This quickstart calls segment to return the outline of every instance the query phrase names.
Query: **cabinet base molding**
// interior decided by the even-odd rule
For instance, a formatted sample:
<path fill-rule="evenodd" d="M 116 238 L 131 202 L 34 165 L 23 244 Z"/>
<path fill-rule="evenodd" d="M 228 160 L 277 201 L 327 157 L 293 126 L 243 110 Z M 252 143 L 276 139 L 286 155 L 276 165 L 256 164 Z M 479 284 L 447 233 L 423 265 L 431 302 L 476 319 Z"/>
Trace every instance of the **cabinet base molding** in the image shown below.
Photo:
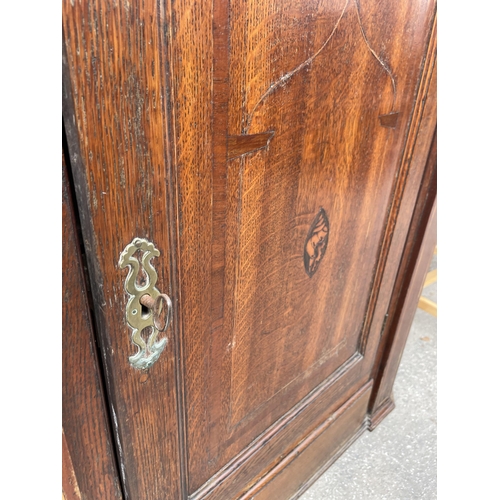
<path fill-rule="evenodd" d="M 298 498 L 367 428 L 368 424 L 366 416 L 372 385 L 371 381 L 359 391 L 304 439 L 275 467 L 242 496 L 240 500 L 263 499 L 287 500 Z"/>
<path fill-rule="evenodd" d="M 259 498 L 288 499 L 299 495 L 358 438 L 368 425 L 366 415 L 373 382 L 369 381 L 338 409 L 332 408 L 331 401 L 336 401 L 328 389 L 312 404 L 304 408 L 300 418 L 293 419 L 283 430 L 267 440 L 261 441 L 257 449 L 250 447 L 240 458 L 238 465 L 233 465 L 233 470 L 227 470 L 224 477 L 213 478 L 194 494 L 190 496 L 190 500 L 211 500 L 233 498 L 244 500 Z M 256 482 L 251 482 L 253 478 L 258 478 Z M 296 436 L 301 436 L 297 441 Z"/>
<path fill-rule="evenodd" d="M 369 421 L 368 430 L 372 431 L 384 420 L 387 415 L 395 409 L 395 404 L 392 396 L 387 399 L 376 409 L 374 413 L 371 414 Z"/>

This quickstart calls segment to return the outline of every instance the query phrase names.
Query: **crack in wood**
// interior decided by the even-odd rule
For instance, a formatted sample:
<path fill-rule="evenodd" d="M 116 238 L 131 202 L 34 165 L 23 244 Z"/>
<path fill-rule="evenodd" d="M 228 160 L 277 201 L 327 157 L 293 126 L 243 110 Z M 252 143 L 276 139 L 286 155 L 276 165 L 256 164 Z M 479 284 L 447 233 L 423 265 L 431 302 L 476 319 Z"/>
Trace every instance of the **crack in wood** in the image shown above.
<path fill-rule="evenodd" d="M 259 99 L 248 116 L 246 121 L 246 125 L 243 131 L 246 132 L 250 129 L 253 117 L 257 109 L 266 99 L 270 95 L 277 89 L 284 86 L 293 76 L 305 67 L 311 64 L 316 57 L 321 53 L 331 40 L 346 12 L 348 6 L 351 0 L 347 0 L 340 16 L 337 20 L 331 32 L 320 48 L 311 56 L 295 68 L 278 79 L 277 81 L 273 82 L 267 90 Z M 354 0 L 355 9 L 360 30 L 365 44 L 369 50 L 388 75 L 391 81 L 393 92 L 393 100 L 391 109 L 394 108 L 397 92 L 395 78 L 387 63 L 380 58 L 371 46 L 369 42 L 362 24 L 360 10 L 359 0 Z"/>

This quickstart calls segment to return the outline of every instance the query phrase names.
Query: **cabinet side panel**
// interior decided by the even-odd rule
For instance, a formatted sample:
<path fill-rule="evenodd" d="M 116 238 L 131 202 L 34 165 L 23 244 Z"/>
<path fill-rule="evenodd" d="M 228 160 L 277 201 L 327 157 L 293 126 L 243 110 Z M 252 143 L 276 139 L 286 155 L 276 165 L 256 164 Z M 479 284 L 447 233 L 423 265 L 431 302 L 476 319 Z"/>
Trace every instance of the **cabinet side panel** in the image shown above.
<path fill-rule="evenodd" d="M 437 140 L 435 134 L 429 157 L 426 175 L 419 198 L 410 230 L 407 246 L 396 284 L 394 298 L 391 304 L 389 312 L 391 320 L 387 324 L 383 342 L 380 347 L 379 358 L 375 375 L 375 387 L 371 403 L 371 424 L 370 429 L 374 429 L 394 406 L 392 398 L 392 389 L 405 345 L 417 307 L 425 279 L 437 241 L 436 211 Z"/>
<path fill-rule="evenodd" d="M 385 309 L 386 319 L 384 327 L 381 331 L 381 338 L 374 373 L 375 384 L 370 409 L 375 413 L 382 412 L 386 414 L 392 409 L 394 402 L 390 401 L 393 380 L 383 389 L 379 384 L 381 375 L 394 339 L 395 326 L 401 320 L 401 308 L 409 291 L 408 287 L 414 268 L 434 198 L 436 196 L 437 144 L 436 129 L 437 115 L 436 22 L 435 20 L 429 47 L 428 61 L 424 70 L 423 79 L 429 82 L 427 91 L 419 95 L 417 105 L 422 108 L 420 121 L 414 145 L 408 158 L 409 165 L 408 188 L 413 192 L 412 201 L 401 209 L 411 213 L 412 218 L 407 231 L 400 231 L 398 237 L 401 246 L 405 237 L 404 250 L 401 256 L 389 256 L 390 272 L 386 273 L 386 279 L 391 278 L 394 282 L 392 295 Z M 416 182 L 414 172 L 424 170 L 424 176 Z M 410 323 L 415 311 L 410 313 Z M 400 260 L 396 267 L 396 258 Z M 399 347 L 404 348 L 404 341 Z"/>
<path fill-rule="evenodd" d="M 72 464 L 77 480 L 77 488 L 82 499 L 122 499 L 121 490 L 107 417 L 93 331 L 88 307 L 86 289 L 83 277 L 80 259 L 79 244 L 76 234 L 66 170 L 63 159 L 62 225 L 63 257 L 63 301 L 62 305 L 63 319 L 62 329 L 63 375 L 62 397 L 63 451 L 67 450 L 68 459 L 66 463 Z"/>

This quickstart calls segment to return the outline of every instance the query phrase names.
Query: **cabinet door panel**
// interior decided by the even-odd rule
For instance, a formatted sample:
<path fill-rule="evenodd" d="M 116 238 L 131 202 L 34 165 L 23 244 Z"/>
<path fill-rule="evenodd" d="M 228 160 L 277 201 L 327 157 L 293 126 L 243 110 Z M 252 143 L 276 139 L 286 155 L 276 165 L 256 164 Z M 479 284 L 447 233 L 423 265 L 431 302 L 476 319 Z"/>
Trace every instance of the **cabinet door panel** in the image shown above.
<path fill-rule="evenodd" d="M 218 4 L 213 30 L 208 21 L 199 24 L 199 35 L 213 36 L 213 129 L 207 131 L 210 143 L 202 141 L 195 146 L 176 136 L 177 171 L 180 206 L 180 262 L 183 326 L 182 335 L 188 366 L 199 366 L 195 371 L 186 370 L 187 442 L 189 450 L 189 491 L 194 491 L 225 465 L 287 413 L 296 411 L 301 400 L 326 379 L 344 389 L 337 404 L 345 401 L 368 380 L 384 314 L 372 325 L 380 283 L 408 168 L 402 158 L 425 56 L 433 12 L 433 3 L 346 1 L 312 3 L 308 1 L 252 2 L 232 1 Z M 195 81 L 192 74 L 182 74 L 179 64 L 173 84 L 173 109 L 180 122 L 202 97 L 194 93 L 192 102 L 174 97 Z M 179 23 L 175 25 L 174 54 L 184 48 L 184 38 L 192 28 Z M 246 155 L 230 149 L 232 141 L 252 137 Z M 253 139 L 268 134 L 264 147 L 251 148 Z M 205 148 L 214 150 L 213 158 L 200 159 Z M 228 143 L 229 153 L 218 153 Z"/>
<path fill-rule="evenodd" d="M 340 408 L 355 408 L 356 420 L 348 432 L 359 433 L 372 387 L 370 379 L 388 304 L 425 162 L 410 172 L 410 159 L 425 150 L 425 138 L 418 152 L 415 147 L 433 59 L 427 55 L 435 11 L 435 1 L 312 0 L 249 1 L 233 0 L 118 3 L 95 0 L 86 3 L 64 2 L 65 117 L 93 291 L 98 308 L 96 314 L 124 484 L 130 498 L 239 498 L 245 492 L 257 493 L 264 476 L 309 435 Z M 152 241 L 161 253 L 152 260 L 158 275 L 158 289 L 173 298 L 173 322 L 165 335 L 169 342 L 156 363 L 147 370 L 134 369 L 127 358 L 135 352 L 124 313 L 128 298 L 124 286 L 127 273 L 117 265 L 121 251 L 137 236 Z"/>
<path fill-rule="evenodd" d="M 343 10 L 345 2 L 314 10 L 308 1 L 302 4 L 281 2 L 277 8 L 280 21 L 279 29 L 261 29 L 251 24 L 244 30 L 233 29 L 231 33 L 259 32 L 259 38 L 243 48 L 233 48 L 230 60 L 246 61 L 248 66 L 261 68 L 257 62 L 274 58 L 274 65 L 259 72 L 230 75 L 232 89 L 251 89 L 240 98 L 247 106 L 230 107 L 231 122 L 246 123 L 243 127 L 235 127 L 230 134 L 254 133 L 272 129 L 274 135 L 268 149 L 230 162 L 228 171 L 238 185 L 232 212 L 237 218 L 234 252 L 234 301 L 232 341 L 232 420 L 236 423 L 291 385 L 299 384 L 304 377 L 311 377 L 326 364 L 331 373 L 357 352 L 381 242 L 395 172 L 397 165 L 391 155 L 405 133 L 380 126 L 378 115 L 394 110 L 393 76 L 373 55 L 363 40 L 354 3 Z M 244 18 L 259 19 L 266 16 L 265 7 L 233 2 L 231 6 L 244 11 Z M 302 8 L 310 10 L 306 36 L 301 36 L 304 26 L 292 26 Z M 256 96 L 252 96 L 252 81 L 256 78 L 262 82 Z M 280 72 L 288 79 L 278 86 Z M 295 58 L 288 58 L 288 51 L 296 54 Z"/>

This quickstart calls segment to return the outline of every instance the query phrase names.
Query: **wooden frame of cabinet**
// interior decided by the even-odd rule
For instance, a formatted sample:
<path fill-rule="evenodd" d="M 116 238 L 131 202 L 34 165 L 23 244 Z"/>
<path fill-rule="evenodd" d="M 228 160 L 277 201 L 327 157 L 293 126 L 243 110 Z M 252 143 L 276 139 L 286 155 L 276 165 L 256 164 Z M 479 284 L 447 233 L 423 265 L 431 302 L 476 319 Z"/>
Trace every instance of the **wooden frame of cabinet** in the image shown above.
<path fill-rule="evenodd" d="M 79 344 L 65 344 L 64 432 L 81 494 L 95 497 L 97 485 L 114 498 L 224 499 L 235 498 L 295 498 L 367 428 L 373 428 L 393 407 L 391 389 L 416 305 L 414 298 L 426 271 L 435 197 L 436 54 L 435 2 L 408 2 L 394 10 L 390 1 L 382 5 L 389 30 L 405 25 L 410 37 L 393 30 L 395 43 L 378 27 L 376 5 L 349 0 L 299 18 L 300 29 L 327 41 L 309 45 L 293 35 L 299 32 L 295 19 L 279 1 L 248 6 L 237 2 L 133 2 L 117 5 L 97 0 L 84 4 L 66 2 L 63 7 L 63 110 L 70 174 L 64 198 L 67 208 L 71 191 L 77 210 L 66 225 L 65 252 L 73 270 L 67 276 L 67 316 L 63 328 L 77 335 Z M 127 297 L 123 284 L 126 274 L 116 265 L 121 251 L 135 236 L 154 241 L 161 255 L 155 259 L 159 289 L 173 298 L 173 320 L 161 361 L 147 370 L 137 370 L 129 365 L 130 336 L 124 314 Z M 278 78 L 279 70 L 267 65 L 252 78 L 253 58 L 242 71 L 245 53 L 259 61 L 259 52 L 295 69 Z M 279 10 L 282 24 L 265 24 L 261 35 L 266 42 L 252 41 L 251 15 L 274 19 L 266 4 Z M 328 188 L 329 156 L 343 166 L 339 149 L 344 143 L 359 166 L 337 168 L 337 183 Z M 307 261 L 308 243 L 320 221 L 327 236 L 314 268 Z M 387 42 L 397 70 L 392 70 L 375 50 L 373 40 Z M 87 289 L 77 261 L 81 257 L 88 267 L 89 299 L 68 290 Z M 74 390 L 83 385 L 94 388 L 89 406 Z M 335 107 L 341 125 L 316 122 L 318 113 L 330 118 Z M 348 112 L 353 105 L 367 121 L 366 132 Z M 89 446 L 99 454 L 99 469 L 89 469 Z M 296 51 L 272 51 L 282 36 Z M 343 90 L 347 80 L 346 98 L 325 93 L 331 87 Z M 96 432 L 80 444 L 79 433 L 89 426 Z M 329 60 L 344 50 L 350 57 L 334 59 L 344 71 L 337 70 Z M 358 76 L 349 60 L 368 70 Z M 294 119 L 297 101 L 301 106 L 301 120 Z M 238 88 L 248 93 L 240 107 Z M 310 348 L 301 339 L 306 333 L 312 339 Z M 346 193 L 360 197 L 357 206 Z"/>

